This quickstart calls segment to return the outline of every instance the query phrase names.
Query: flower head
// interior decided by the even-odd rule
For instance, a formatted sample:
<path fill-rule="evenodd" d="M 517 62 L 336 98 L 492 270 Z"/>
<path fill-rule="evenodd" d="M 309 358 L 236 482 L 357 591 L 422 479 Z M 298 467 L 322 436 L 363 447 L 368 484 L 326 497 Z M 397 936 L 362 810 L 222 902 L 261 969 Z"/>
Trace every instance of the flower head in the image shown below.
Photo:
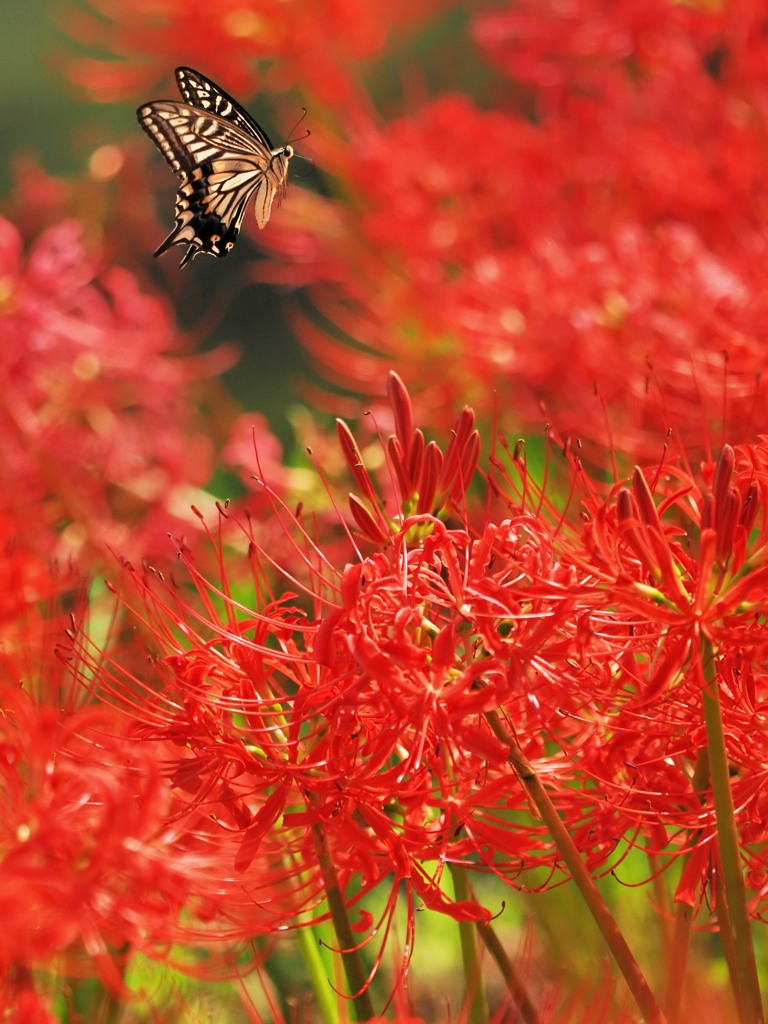
<path fill-rule="evenodd" d="M 188 507 L 189 489 L 201 486 L 210 476 L 211 442 L 201 434 L 192 394 L 195 380 L 202 373 L 190 359 L 180 359 L 168 310 L 158 298 L 142 292 L 131 274 L 117 267 L 99 269 L 83 247 L 79 224 L 70 220 L 44 232 L 25 254 L 17 231 L 8 221 L 0 221 L 0 329 L 3 394 L 0 433 L 4 455 L 0 479 L 4 514 L 13 519 L 13 531 L 18 537 L 35 538 L 43 550 L 69 559 L 85 551 L 103 553 L 107 545 L 135 555 L 149 550 L 170 529 L 178 532 L 177 510 Z"/>
<path fill-rule="evenodd" d="M 478 16 L 477 32 L 489 52 L 510 49 L 509 72 L 535 88 L 526 105 L 516 101 L 520 91 L 501 93 L 494 111 L 481 110 L 464 96 L 442 95 L 383 123 L 360 108 L 349 117 L 353 128 L 322 154 L 321 161 L 340 184 L 340 199 L 306 195 L 264 241 L 279 259 L 269 271 L 277 279 L 309 283 L 319 316 L 294 318 L 303 342 L 332 386 L 369 394 L 388 365 L 420 384 L 414 398 L 426 409 L 448 409 L 469 401 L 482 422 L 492 419 L 495 407 L 514 412 L 516 427 L 541 420 L 541 401 L 562 430 L 603 441 L 607 418 L 616 446 L 642 462 L 654 458 L 658 435 L 674 425 L 689 447 L 715 427 L 725 408 L 730 439 L 749 441 L 756 429 L 754 410 L 763 401 L 760 372 L 766 321 L 762 217 L 764 126 L 760 113 L 765 82 L 753 76 L 759 33 L 747 31 L 734 46 L 726 16 L 698 6 L 650 8 L 586 3 L 544 12 L 534 4 Z M 711 53 L 729 53 L 713 71 Z"/>
<path fill-rule="evenodd" d="M 252 89 L 257 83 L 280 91 L 295 83 L 315 91 L 329 103 L 346 100 L 353 88 L 353 67 L 378 55 L 391 35 L 403 31 L 440 5 L 440 0 L 423 0 L 416 4 L 393 0 L 371 7 L 344 0 L 327 0 L 320 4 L 303 0 L 291 0 L 278 6 L 264 0 L 225 0 L 214 19 L 189 0 L 165 0 L 161 5 L 145 3 L 138 6 L 121 0 L 98 0 L 97 15 L 81 13 L 68 19 L 68 30 L 79 41 L 122 58 L 120 62 L 81 57 L 73 66 L 72 76 L 99 100 L 136 95 L 138 89 L 165 76 L 168 68 L 182 60 L 238 92 Z M 254 68 L 268 60 L 272 65 L 257 75 Z"/>
<path fill-rule="evenodd" d="M 557 523 L 522 504 L 505 499 L 501 513 L 476 524 L 468 506 L 480 449 L 471 409 L 460 413 L 447 446 L 439 447 L 415 427 L 408 392 L 393 374 L 388 386 L 393 432 L 384 442 L 384 463 L 371 472 L 349 427 L 339 423 L 337 434 L 356 490 L 350 495 L 346 556 L 335 537 L 327 549 L 273 496 L 274 514 L 286 529 L 285 561 L 261 542 L 257 523 L 244 522 L 255 585 L 249 602 L 224 579 L 220 586 L 209 582 L 181 552 L 204 604 L 197 613 L 183 589 L 130 568 L 157 671 L 140 704 L 132 697 L 136 677 L 116 663 L 100 676 L 106 692 L 139 720 L 143 736 L 184 746 L 170 779 L 186 793 L 190 808 L 209 807 L 229 839 L 233 867 L 253 893 L 269 867 L 271 906 L 261 920 L 277 927 L 315 904 L 325 883 L 316 844 L 318 827 L 344 892 L 352 885 L 370 889 L 394 874 L 426 904 L 459 917 L 485 914 L 484 909 L 448 900 L 439 885 L 444 863 L 470 863 L 514 882 L 523 866 L 551 863 L 554 852 L 544 830 L 515 820 L 528 803 L 508 747 L 498 736 L 488 716 L 500 716 L 517 738 L 523 755 L 549 772 L 554 793 L 569 776 L 575 754 L 597 729 L 583 712 L 583 687 L 596 684 L 592 672 L 573 657 L 578 631 L 573 574 L 556 560 Z M 299 889 L 278 866 L 281 859 L 306 881 Z M 552 759 L 552 743 L 565 752 Z"/>

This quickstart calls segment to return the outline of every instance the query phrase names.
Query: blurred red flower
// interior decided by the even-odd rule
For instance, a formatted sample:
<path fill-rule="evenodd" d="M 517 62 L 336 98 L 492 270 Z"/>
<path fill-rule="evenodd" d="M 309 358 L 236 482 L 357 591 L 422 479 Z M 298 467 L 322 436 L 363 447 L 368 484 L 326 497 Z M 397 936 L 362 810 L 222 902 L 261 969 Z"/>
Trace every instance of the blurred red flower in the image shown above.
<path fill-rule="evenodd" d="M 378 55 L 388 42 L 423 20 L 429 14 L 446 5 L 446 0 L 388 0 L 372 5 L 356 3 L 352 0 L 290 0 L 277 5 L 269 0 L 226 0 L 216 6 L 215 14 L 192 0 L 164 0 L 160 3 L 134 3 L 129 0 L 97 0 L 94 14 L 81 9 L 69 11 L 66 21 L 68 32 L 80 43 L 121 60 L 81 57 L 71 62 L 70 75 L 100 101 L 129 97 L 167 79 L 174 66 L 182 63 L 197 68 L 243 100 L 258 88 L 280 91 L 294 85 L 330 104 L 348 99 L 361 65 Z"/>
<path fill-rule="evenodd" d="M 0 221 L 0 366 L 3 385 L 0 438 L 4 455 L 0 474 L 1 506 L 9 534 L 39 543 L 41 551 L 69 558 L 86 551 L 103 556 L 107 545 L 133 556 L 157 550 L 167 532 L 187 523 L 190 499 L 210 477 L 212 449 L 195 402 L 195 385 L 209 369 L 182 353 L 167 306 L 158 298 L 141 291 L 133 276 L 118 267 L 100 268 L 84 249 L 78 224 L 70 220 L 45 231 L 25 253 L 16 229 L 7 221 Z"/>
<path fill-rule="evenodd" d="M 57 954 L 83 955 L 85 950 L 104 966 L 108 981 L 115 982 L 109 951 L 127 944 L 143 946 L 148 936 L 167 942 L 189 894 L 188 872 L 191 864 L 170 856 L 174 830 L 168 827 L 168 792 L 157 766 L 144 746 L 129 744 L 113 711 L 92 708 L 62 713 L 52 707 L 38 706 L 29 692 L 12 688 L 7 677 L 3 682 L 2 748 L 3 800 L 2 828 L 3 878 L 2 908 L 5 925 L 0 946 L 0 961 L 6 969 L 14 964 L 45 965 Z"/>
<path fill-rule="evenodd" d="M 395 364 L 419 389 L 415 399 L 431 410 L 469 401 L 484 420 L 494 406 L 513 409 L 521 427 L 539 421 L 541 400 L 563 430 L 601 440 L 608 419 L 616 447 L 645 460 L 672 424 L 691 445 L 718 424 L 726 388 L 728 437 L 738 442 L 754 436 L 766 329 L 765 100 L 768 78 L 755 71 L 754 48 L 761 46 L 758 29 L 737 40 L 727 16 L 702 8 L 659 3 L 648 12 L 637 5 L 586 3 L 550 11 L 531 4 L 477 17 L 477 33 L 486 45 L 506 39 L 527 66 L 536 91 L 527 103 L 512 88 L 499 93 L 496 111 L 479 110 L 466 96 L 443 96 L 387 123 L 351 107 L 336 139 L 312 138 L 319 165 L 330 173 L 345 201 L 298 195 L 263 241 L 276 260 L 260 273 L 309 285 L 318 315 L 294 321 L 321 374 L 334 386 L 370 395 L 385 368 Z"/>

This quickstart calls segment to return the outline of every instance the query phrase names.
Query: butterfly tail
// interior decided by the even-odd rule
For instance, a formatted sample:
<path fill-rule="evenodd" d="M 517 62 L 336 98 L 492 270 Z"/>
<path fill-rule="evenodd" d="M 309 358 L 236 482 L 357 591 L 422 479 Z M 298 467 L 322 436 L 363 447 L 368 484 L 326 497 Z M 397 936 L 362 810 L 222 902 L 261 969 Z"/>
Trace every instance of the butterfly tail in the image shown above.
<path fill-rule="evenodd" d="M 188 240 L 177 237 L 178 229 L 174 228 L 156 250 L 153 254 L 154 257 L 158 257 L 165 253 L 175 244 L 182 244 Z M 190 244 L 179 266 L 182 267 L 188 262 L 200 251 L 196 245 Z"/>
<path fill-rule="evenodd" d="M 184 256 L 180 262 L 180 268 L 182 268 L 202 250 L 190 244 Z"/>

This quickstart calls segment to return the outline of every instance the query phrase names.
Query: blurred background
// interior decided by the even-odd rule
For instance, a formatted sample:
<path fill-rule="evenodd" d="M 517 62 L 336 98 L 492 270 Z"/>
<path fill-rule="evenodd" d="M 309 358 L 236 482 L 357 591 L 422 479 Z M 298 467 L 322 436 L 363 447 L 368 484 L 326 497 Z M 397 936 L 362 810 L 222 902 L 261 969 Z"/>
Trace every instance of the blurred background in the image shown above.
<path fill-rule="evenodd" d="M 161 280 L 165 271 L 151 267 L 151 254 L 172 225 L 176 179 L 137 124 L 135 112 L 138 103 L 152 98 L 177 97 L 173 59 L 168 61 L 167 74 L 154 93 L 131 100 L 97 101 L 72 81 L 69 73 L 74 55 L 94 54 L 65 29 L 84 10 L 93 17 L 93 8 L 78 2 L 51 0 L 7 0 L 0 11 L 0 25 L 5 53 L 0 64 L 0 192 L 7 197 L 30 158 L 50 175 L 87 179 L 93 154 L 102 147 L 118 144 L 136 162 L 154 168 L 153 183 L 159 187 L 134 193 L 131 201 L 144 207 L 160 227 L 145 239 L 148 270 Z M 298 375 L 309 371 L 301 349 L 283 317 L 286 290 L 241 280 L 254 252 L 246 253 L 243 245 L 227 257 L 228 275 L 221 276 L 221 262 L 202 258 L 184 269 L 187 280 L 176 278 L 181 249 L 173 249 L 167 258 L 174 268 L 164 281 L 182 329 L 204 326 L 205 338 L 197 334 L 195 344 L 210 350 L 224 341 L 235 343 L 243 357 L 221 379 L 240 405 L 264 412 L 280 439 L 289 444 L 293 436 L 288 417 Z M 260 110 L 276 139 L 283 128 L 268 102 Z M 140 253 L 124 253 L 122 262 L 132 264 Z M 115 59 L 101 52 L 100 58 Z M 226 282 L 239 281 L 236 288 Z"/>
<path fill-rule="evenodd" d="M 96 107 L 68 82 L 63 72 L 63 62 L 71 44 L 61 27 L 62 8 L 45 0 L 9 0 L 0 10 L 0 23 L 5 52 L 0 68 L 0 145 L 3 156 L 0 181 L 5 192 L 11 186 L 13 159 L 22 151 L 37 153 L 51 173 L 72 173 L 84 171 L 88 152 L 98 138 L 114 137 L 129 113 L 128 105 Z"/>

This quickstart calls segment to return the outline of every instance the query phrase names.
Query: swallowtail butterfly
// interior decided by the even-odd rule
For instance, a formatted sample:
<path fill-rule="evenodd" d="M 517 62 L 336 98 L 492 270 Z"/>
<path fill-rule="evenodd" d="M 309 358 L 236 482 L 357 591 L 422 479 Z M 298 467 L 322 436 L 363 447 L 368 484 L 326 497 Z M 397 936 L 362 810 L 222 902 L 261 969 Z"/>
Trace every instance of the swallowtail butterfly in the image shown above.
<path fill-rule="evenodd" d="M 234 99 L 202 74 L 187 67 L 178 67 L 175 74 L 183 101 L 159 100 L 142 105 L 137 111 L 139 123 L 156 144 L 171 167 L 181 178 L 175 205 L 175 227 L 154 253 L 157 257 L 178 243 L 189 246 L 181 262 L 182 267 L 200 252 L 223 258 L 234 246 L 248 202 L 253 196 L 258 227 L 263 228 L 267 222 L 274 202 L 281 203 L 286 191 L 288 164 L 295 151 L 289 144 L 275 148 L 261 127 Z"/>

